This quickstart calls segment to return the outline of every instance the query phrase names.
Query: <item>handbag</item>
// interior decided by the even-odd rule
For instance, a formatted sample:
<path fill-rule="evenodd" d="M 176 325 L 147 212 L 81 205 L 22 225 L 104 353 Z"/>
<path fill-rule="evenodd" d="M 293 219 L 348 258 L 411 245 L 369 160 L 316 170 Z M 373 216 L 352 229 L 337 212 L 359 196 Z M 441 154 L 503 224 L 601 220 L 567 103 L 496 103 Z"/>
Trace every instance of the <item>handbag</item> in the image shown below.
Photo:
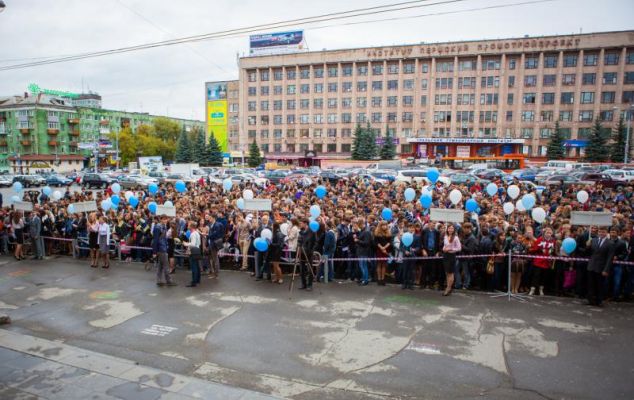
<path fill-rule="evenodd" d="M 213 245 L 216 251 L 221 250 L 224 246 L 224 242 L 222 238 L 220 238 L 213 241 Z"/>
<path fill-rule="evenodd" d="M 576 270 L 572 269 L 568 269 L 564 271 L 564 275 L 563 288 L 566 289 L 571 289 L 575 287 L 576 283 Z"/>
<path fill-rule="evenodd" d="M 495 267 L 494 258 L 495 257 L 490 257 L 488 260 L 486 267 L 486 273 L 490 275 L 494 274 Z"/>

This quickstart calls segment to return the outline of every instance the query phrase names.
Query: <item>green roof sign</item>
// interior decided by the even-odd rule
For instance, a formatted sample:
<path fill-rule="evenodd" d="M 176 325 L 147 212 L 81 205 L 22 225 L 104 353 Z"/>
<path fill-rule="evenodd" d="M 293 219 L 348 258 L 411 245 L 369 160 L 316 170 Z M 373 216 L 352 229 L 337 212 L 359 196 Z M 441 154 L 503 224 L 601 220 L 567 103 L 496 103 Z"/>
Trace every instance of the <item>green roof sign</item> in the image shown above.
<path fill-rule="evenodd" d="M 70 92 L 57 90 L 47 89 L 40 88 L 38 84 L 32 83 L 28 85 L 28 89 L 32 94 L 36 95 L 41 93 L 56 96 L 70 98 L 78 98 L 80 94 Z"/>

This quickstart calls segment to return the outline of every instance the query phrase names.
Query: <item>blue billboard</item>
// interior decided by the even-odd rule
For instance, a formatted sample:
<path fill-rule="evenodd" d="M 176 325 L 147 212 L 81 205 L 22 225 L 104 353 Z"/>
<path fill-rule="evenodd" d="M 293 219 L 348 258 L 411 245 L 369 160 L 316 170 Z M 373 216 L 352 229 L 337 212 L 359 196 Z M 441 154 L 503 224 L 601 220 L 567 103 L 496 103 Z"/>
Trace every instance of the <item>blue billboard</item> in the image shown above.
<path fill-rule="evenodd" d="M 250 54 L 266 54 L 285 53 L 299 51 L 303 50 L 305 46 L 303 31 L 299 31 L 281 32 L 264 34 L 252 35 L 250 37 Z"/>

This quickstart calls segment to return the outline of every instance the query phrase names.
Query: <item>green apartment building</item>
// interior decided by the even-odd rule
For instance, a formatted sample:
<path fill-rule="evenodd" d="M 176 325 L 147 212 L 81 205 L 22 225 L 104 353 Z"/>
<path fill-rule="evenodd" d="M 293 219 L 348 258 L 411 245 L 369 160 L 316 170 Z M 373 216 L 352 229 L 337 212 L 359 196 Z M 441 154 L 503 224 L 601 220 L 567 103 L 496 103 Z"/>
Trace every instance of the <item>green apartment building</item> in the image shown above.
<path fill-rule="evenodd" d="M 31 95 L 26 94 L 22 96 L 0 97 L 0 171 L 8 171 L 12 173 L 33 173 L 39 170 L 54 170 L 60 172 L 68 172 L 81 169 L 94 163 L 94 156 L 98 155 L 100 167 L 116 163 L 117 143 L 110 140 L 112 134 L 130 126 L 134 132 L 139 125 L 145 124 L 150 125 L 158 117 L 149 114 L 102 109 L 100 96 L 92 93 L 71 98 L 40 93 Z M 180 124 L 188 132 L 196 125 L 204 130 L 204 121 L 170 118 Z"/>

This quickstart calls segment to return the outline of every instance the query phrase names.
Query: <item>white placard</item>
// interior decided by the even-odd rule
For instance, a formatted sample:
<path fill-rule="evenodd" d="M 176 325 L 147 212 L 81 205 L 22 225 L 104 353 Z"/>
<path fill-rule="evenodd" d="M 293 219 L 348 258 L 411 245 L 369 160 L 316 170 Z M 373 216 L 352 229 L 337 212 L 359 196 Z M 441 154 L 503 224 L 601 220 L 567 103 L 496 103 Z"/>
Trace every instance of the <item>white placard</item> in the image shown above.
<path fill-rule="evenodd" d="M 27 211 L 33 211 L 33 203 L 21 201 L 19 201 L 13 203 L 14 207 L 16 210 Z"/>
<path fill-rule="evenodd" d="M 254 199 L 248 200 L 244 199 L 244 210 L 251 211 L 272 211 L 272 201 L 269 199 Z"/>
<path fill-rule="evenodd" d="M 456 146 L 456 157 L 470 157 L 470 146 Z"/>
<path fill-rule="evenodd" d="M 460 223 L 464 222 L 464 210 L 448 209 L 430 208 L 430 219 L 433 221 L 445 222 Z"/>
<path fill-rule="evenodd" d="M 609 212 L 572 211 L 570 224 L 578 226 L 612 226 L 613 213 Z"/>
<path fill-rule="evenodd" d="M 96 201 L 92 200 L 94 201 L 88 201 L 82 202 L 72 203 L 74 212 L 77 213 L 86 212 L 97 211 L 98 209 Z"/>
<path fill-rule="evenodd" d="M 176 215 L 176 210 L 175 206 L 173 206 L 157 205 L 156 215 L 164 215 L 170 217 L 175 217 Z"/>

